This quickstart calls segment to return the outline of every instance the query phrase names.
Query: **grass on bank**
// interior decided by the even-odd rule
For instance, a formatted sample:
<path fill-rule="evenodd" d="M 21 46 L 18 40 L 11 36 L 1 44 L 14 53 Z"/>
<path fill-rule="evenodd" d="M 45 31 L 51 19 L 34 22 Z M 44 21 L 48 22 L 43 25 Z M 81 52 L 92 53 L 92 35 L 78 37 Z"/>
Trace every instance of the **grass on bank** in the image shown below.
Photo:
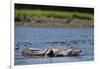
<path fill-rule="evenodd" d="M 40 9 L 35 10 L 23 9 L 15 9 L 15 15 L 26 15 L 34 17 L 45 17 L 49 18 L 47 17 L 61 18 L 68 18 L 72 17 L 73 18 L 86 19 L 93 19 L 94 15 L 93 17 L 93 14 L 86 13 L 82 12 L 83 13 L 79 12 L 74 12 L 60 11 L 46 10 L 38 10 Z"/>

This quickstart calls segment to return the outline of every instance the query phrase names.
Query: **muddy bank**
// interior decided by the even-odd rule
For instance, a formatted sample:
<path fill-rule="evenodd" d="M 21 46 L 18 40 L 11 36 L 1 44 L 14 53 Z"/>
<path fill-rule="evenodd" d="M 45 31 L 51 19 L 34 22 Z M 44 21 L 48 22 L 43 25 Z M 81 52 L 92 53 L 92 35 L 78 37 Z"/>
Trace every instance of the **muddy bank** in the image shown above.
<path fill-rule="evenodd" d="M 94 20 L 87 19 L 83 19 L 71 18 L 72 17 L 68 18 L 57 18 L 51 17 L 47 18 L 43 17 L 37 17 L 39 18 L 30 16 L 22 15 L 15 15 L 15 25 L 20 26 L 28 26 L 41 27 L 62 27 L 67 28 L 68 27 L 81 28 L 93 28 L 94 26 Z"/>

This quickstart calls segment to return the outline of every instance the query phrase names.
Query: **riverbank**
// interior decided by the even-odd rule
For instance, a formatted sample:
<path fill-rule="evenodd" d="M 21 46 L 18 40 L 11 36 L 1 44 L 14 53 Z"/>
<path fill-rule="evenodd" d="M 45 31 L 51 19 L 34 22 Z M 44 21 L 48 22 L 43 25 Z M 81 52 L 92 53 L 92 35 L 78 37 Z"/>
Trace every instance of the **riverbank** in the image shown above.
<path fill-rule="evenodd" d="M 71 28 L 69 27 L 76 28 L 93 28 L 94 26 L 94 22 L 93 24 L 94 21 L 93 20 L 79 19 L 75 19 L 75 18 L 70 20 L 65 18 L 40 18 L 27 16 L 20 15 L 22 16 L 18 15 L 19 16 L 15 17 L 15 25 L 18 26 L 27 26 L 40 27 L 58 27 Z"/>
<path fill-rule="evenodd" d="M 76 28 L 93 28 L 94 26 L 94 18 L 93 14 L 89 14 L 88 12 L 88 14 L 86 13 L 72 12 L 59 11 L 55 11 L 41 10 L 27 10 L 19 9 L 21 10 L 17 9 L 15 11 L 15 25 L 18 26 L 26 26 L 41 27 L 58 27 L 71 28 L 69 27 Z"/>

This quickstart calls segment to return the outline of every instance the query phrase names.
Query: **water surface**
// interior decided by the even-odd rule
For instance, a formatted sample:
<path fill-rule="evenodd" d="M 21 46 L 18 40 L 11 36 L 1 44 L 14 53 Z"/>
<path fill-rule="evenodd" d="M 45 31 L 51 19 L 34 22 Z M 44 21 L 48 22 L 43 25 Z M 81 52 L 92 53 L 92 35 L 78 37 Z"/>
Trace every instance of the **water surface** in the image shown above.
<path fill-rule="evenodd" d="M 15 65 L 23 65 L 36 64 L 53 63 L 71 62 L 87 61 L 91 61 L 94 60 L 94 40 L 93 36 L 94 38 L 94 33 L 93 29 L 89 28 L 83 29 L 85 28 L 47 28 L 31 27 L 23 27 L 19 26 L 21 27 L 16 27 L 15 30 Z M 82 50 L 82 51 L 80 55 L 81 56 L 73 57 L 59 57 L 43 58 L 45 57 L 37 58 L 31 58 L 23 56 L 22 55 L 21 51 L 27 48 L 29 48 L 29 47 L 42 49 L 45 48 L 53 48 L 58 47 L 78 49 Z M 60 42 L 73 41 L 73 40 L 78 41 L 79 41 L 78 44 L 70 44 L 72 45 L 63 44 L 61 43 Z M 60 43 L 57 43 L 55 42 L 59 42 Z"/>

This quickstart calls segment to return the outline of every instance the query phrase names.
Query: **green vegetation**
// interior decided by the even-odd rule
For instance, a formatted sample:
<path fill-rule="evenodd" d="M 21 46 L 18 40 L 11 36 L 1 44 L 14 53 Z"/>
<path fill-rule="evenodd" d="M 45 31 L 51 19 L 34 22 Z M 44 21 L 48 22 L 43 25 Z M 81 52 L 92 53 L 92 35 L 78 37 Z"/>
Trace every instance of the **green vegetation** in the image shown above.
<path fill-rule="evenodd" d="M 36 9 L 38 10 L 34 9 L 36 10 L 22 9 L 15 9 L 15 15 L 26 15 L 34 17 L 43 17 L 50 18 L 48 17 L 61 18 L 72 18 L 85 19 L 93 19 L 94 15 L 93 17 L 93 14 L 86 13 L 82 12 L 83 13 L 79 12 L 72 12 L 60 11 L 46 10 L 42 10 Z"/>
<path fill-rule="evenodd" d="M 78 28 L 93 28 L 94 26 L 94 15 L 89 13 L 82 12 L 70 11 L 72 12 L 66 11 L 58 11 L 50 10 L 46 10 L 32 9 L 34 10 L 30 9 L 15 9 L 15 24 L 18 26 L 27 26 L 42 27 L 63 27 L 67 28 L 71 27 Z"/>

